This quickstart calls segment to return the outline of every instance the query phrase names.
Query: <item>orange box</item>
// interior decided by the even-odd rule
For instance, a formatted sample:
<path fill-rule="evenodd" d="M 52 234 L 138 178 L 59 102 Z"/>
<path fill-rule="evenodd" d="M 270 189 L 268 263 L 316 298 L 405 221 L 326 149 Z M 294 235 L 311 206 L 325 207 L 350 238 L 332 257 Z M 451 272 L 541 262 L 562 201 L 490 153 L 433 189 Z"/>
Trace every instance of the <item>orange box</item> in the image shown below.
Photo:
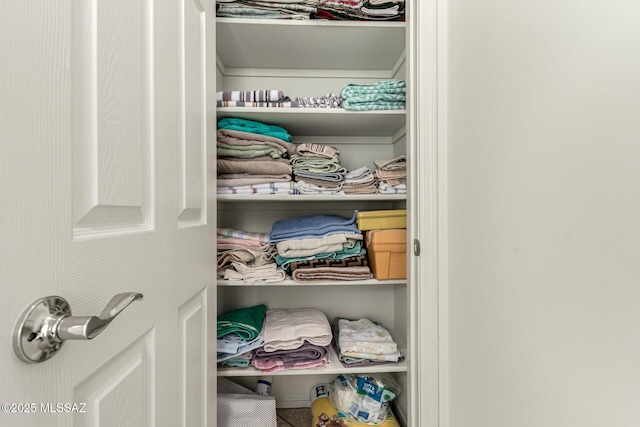
<path fill-rule="evenodd" d="M 406 269 L 407 257 L 407 249 L 406 245 L 407 239 L 406 229 L 388 229 L 386 230 L 375 230 L 367 231 L 365 237 L 367 253 L 370 266 L 375 278 L 379 280 L 398 279 L 405 279 L 407 276 Z"/>

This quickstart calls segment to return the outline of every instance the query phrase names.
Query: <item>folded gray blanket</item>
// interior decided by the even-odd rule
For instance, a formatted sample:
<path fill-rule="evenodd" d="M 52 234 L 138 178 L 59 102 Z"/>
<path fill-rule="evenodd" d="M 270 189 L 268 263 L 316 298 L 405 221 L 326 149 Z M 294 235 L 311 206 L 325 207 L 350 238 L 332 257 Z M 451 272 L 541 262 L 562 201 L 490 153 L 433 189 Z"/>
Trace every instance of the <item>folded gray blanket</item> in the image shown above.
<path fill-rule="evenodd" d="M 323 346 L 314 345 L 306 341 L 300 348 L 289 350 L 278 350 L 270 352 L 265 351 L 264 348 L 257 348 L 254 354 L 254 358 L 258 358 L 264 360 L 278 360 L 282 361 L 285 367 L 288 367 L 299 361 L 307 361 L 320 359 L 327 354 L 327 348 Z"/>
<path fill-rule="evenodd" d="M 368 267 L 324 267 L 304 268 L 293 271 L 292 276 L 294 280 L 299 281 L 339 280 L 365 280 L 372 279 L 373 275 Z"/>
<path fill-rule="evenodd" d="M 325 173 L 313 172 L 306 170 L 302 170 L 296 169 L 294 172 L 296 179 L 301 178 L 306 181 L 310 182 L 310 180 L 317 180 L 329 183 L 339 183 L 344 181 L 344 175 L 340 173 Z"/>

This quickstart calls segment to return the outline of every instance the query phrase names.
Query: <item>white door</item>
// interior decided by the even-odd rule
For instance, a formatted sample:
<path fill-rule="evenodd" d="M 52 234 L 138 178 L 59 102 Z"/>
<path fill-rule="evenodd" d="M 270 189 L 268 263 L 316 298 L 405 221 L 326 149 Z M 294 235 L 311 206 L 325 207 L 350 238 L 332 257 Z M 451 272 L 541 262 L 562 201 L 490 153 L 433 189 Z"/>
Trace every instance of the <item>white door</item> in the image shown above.
<path fill-rule="evenodd" d="M 104 427 L 201 426 L 206 425 L 206 221 L 204 7 L 199 0 L 171 2 L 117 0 L 27 1 L 3 1 L 0 16 L 0 404 L 0 426 L 100 426 Z M 66 340 L 56 355 L 41 363 L 26 364 L 14 354 L 14 326 L 24 309 L 39 298 L 55 295 L 66 298 L 75 316 L 99 315 L 114 294 L 132 291 L 145 295 L 122 311 L 103 332 L 91 340 Z"/>

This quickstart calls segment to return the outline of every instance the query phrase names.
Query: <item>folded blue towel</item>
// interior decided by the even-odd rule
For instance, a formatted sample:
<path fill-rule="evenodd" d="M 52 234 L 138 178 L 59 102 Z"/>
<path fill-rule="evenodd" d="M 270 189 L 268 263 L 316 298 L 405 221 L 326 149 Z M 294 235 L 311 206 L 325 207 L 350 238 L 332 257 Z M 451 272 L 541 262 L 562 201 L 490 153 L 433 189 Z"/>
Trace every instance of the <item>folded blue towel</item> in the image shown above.
<path fill-rule="evenodd" d="M 277 221 L 273 224 L 270 236 L 270 242 L 273 244 L 286 240 L 307 238 L 322 237 L 333 234 L 342 233 L 352 234 L 357 233 L 361 233 L 358 228 L 356 222 L 356 217 L 357 211 L 354 211 L 353 217 L 349 218 L 329 214 L 299 217 Z"/>

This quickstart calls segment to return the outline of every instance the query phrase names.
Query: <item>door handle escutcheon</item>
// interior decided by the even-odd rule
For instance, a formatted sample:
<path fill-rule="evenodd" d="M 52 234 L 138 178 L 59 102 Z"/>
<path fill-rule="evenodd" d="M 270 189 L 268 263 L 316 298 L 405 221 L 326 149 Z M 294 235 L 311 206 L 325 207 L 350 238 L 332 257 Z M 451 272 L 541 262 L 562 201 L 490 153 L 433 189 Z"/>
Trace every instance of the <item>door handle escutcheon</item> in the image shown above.
<path fill-rule="evenodd" d="M 21 360 L 28 363 L 37 363 L 45 361 L 54 356 L 62 346 L 65 341 L 70 339 L 83 340 L 89 340 L 101 333 L 111 322 L 119 314 L 134 301 L 142 299 L 143 295 L 135 292 L 128 292 L 115 295 L 106 306 L 99 316 L 72 316 L 70 306 L 64 298 L 57 296 L 49 296 L 35 301 L 24 310 L 18 321 L 14 330 L 14 351 Z"/>

